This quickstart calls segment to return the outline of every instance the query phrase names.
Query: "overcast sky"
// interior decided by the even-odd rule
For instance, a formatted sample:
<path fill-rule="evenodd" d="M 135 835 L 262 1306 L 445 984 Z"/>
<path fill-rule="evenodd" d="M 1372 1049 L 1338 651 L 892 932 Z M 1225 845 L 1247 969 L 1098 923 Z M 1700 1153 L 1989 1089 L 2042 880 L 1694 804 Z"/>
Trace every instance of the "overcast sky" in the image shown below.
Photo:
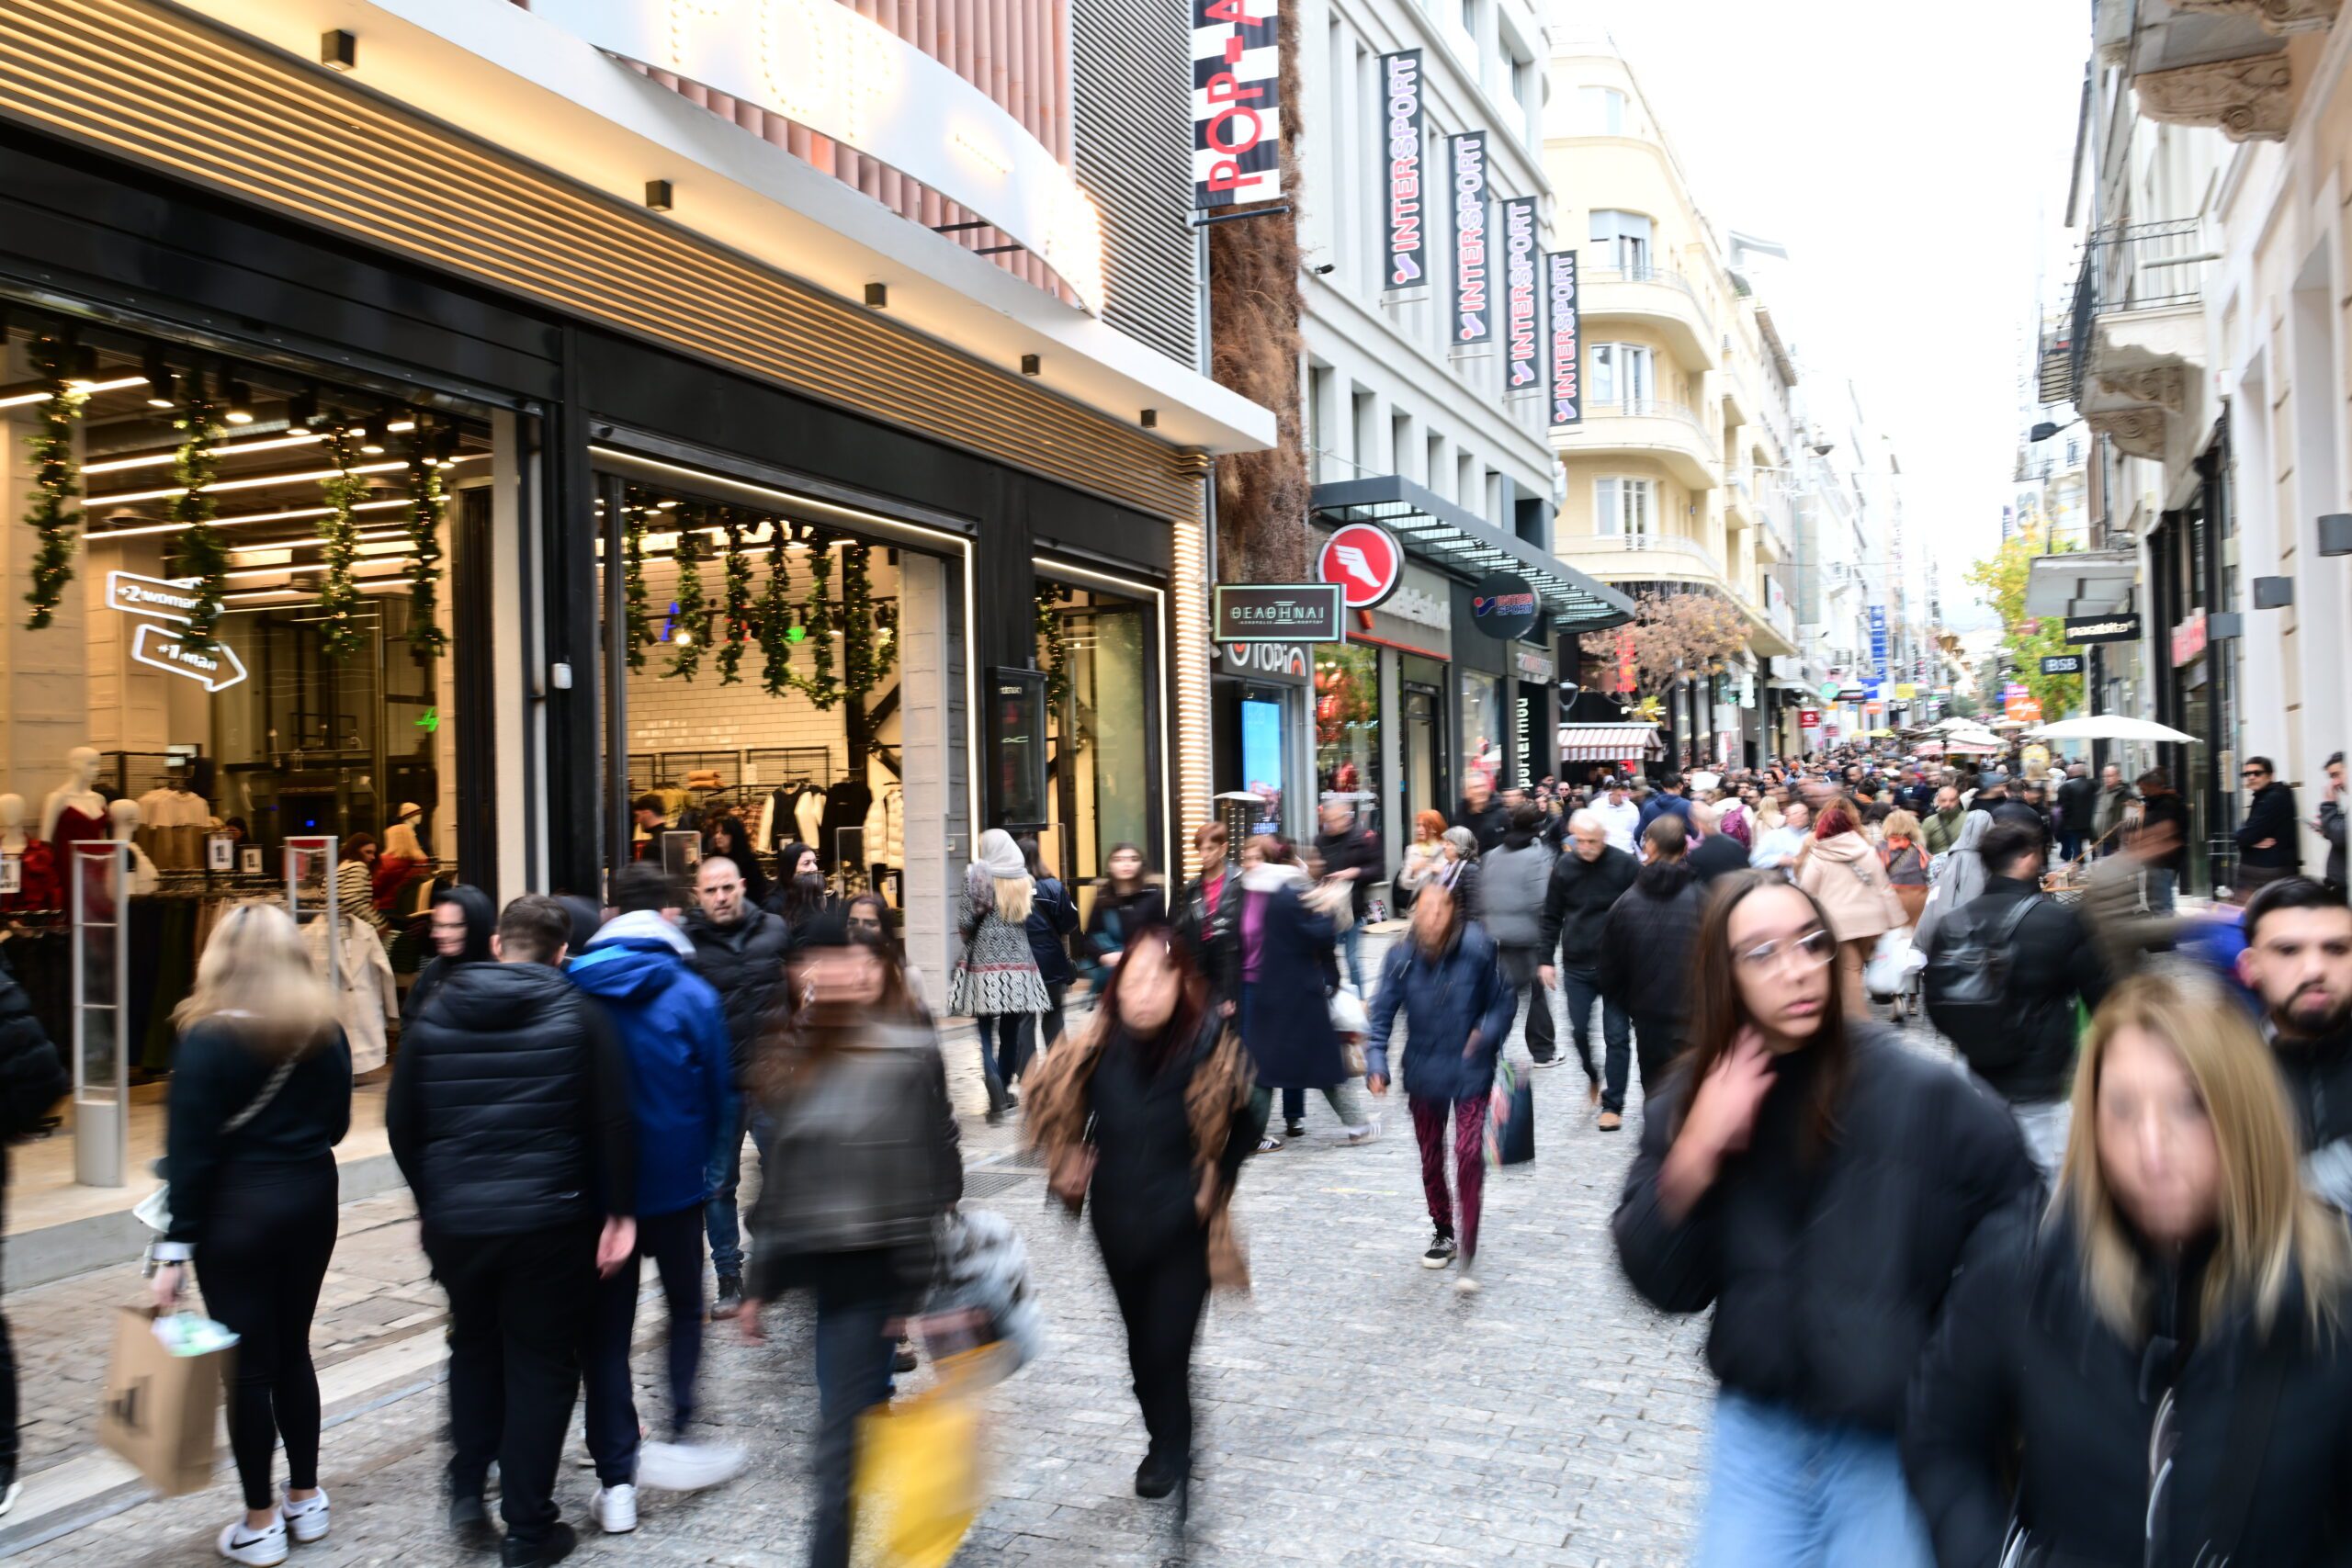
<path fill-rule="evenodd" d="M 1892 441 L 1906 478 L 1904 502 L 1908 541 L 1940 567 L 1948 621 L 1966 622 L 1965 565 L 1994 549 L 2017 452 L 2019 356 L 2033 310 L 2037 266 L 2064 264 L 2071 238 L 2059 235 L 2083 73 L 2090 49 L 2088 0 L 1985 0 L 1958 8 L 1914 0 L 1553 0 L 1555 37 L 1605 28 L 1632 64 L 1720 240 L 1735 230 L 1786 244 L 1790 262 L 1758 261 L 1751 276 L 1812 380 L 1851 377 L 1868 415 Z"/>

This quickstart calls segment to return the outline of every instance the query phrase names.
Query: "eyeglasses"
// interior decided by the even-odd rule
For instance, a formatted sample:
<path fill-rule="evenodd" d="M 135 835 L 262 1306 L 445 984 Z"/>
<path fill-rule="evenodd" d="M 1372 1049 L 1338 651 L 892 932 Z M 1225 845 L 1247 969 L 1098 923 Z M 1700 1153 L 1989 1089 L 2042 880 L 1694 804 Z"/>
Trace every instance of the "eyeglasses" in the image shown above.
<path fill-rule="evenodd" d="M 2254 778 L 2267 776 L 2267 771 L 2259 768 L 2247 768 L 2241 771 L 2241 776 L 2245 778 Z"/>
<path fill-rule="evenodd" d="M 1753 972 L 1763 973 L 1786 961 L 1800 973 L 1809 973 L 1826 965 L 1836 958 L 1838 942 L 1826 930 L 1815 929 L 1792 941 L 1769 941 L 1736 953 L 1736 963 Z"/>

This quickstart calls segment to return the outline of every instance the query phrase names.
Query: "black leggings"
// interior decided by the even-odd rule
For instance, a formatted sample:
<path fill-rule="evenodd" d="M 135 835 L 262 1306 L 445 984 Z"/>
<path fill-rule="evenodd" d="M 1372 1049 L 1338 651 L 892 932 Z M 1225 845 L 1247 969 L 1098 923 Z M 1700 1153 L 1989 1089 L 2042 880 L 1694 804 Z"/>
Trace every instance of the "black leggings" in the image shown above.
<path fill-rule="evenodd" d="M 1150 1456 L 1182 1466 L 1189 1463 L 1193 1445 L 1193 1416 L 1189 1380 L 1193 1348 L 1210 1284 L 1205 1231 L 1150 1254 L 1132 1255 L 1124 1244 L 1104 1250 L 1106 1270 L 1125 1325 L 1133 1386 L 1148 1435 Z"/>
<path fill-rule="evenodd" d="M 316 1488 L 322 1404 L 309 1343 L 312 1319 L 337 1235 L 338 1186 L 334 1157 L 326 1154 L 294 1166 L 232 1163 L 221 1168 L 216 1195 L 194 1257 L 194 1267 L 207 1313 L 239 1336 L 227 1405 L 227 1427 L 248 1510 L 273 1506 L 273 1450 L 281 1438 L 286 1450 L 289 1491 Z"/>

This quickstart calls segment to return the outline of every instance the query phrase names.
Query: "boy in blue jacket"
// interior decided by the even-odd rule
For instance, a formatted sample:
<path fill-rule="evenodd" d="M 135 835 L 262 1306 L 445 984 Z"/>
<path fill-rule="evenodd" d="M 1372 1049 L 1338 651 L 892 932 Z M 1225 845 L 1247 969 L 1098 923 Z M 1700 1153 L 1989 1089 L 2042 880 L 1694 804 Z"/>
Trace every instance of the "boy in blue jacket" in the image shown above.
<path fill-rule="evenodd" d="M 633 1262 L 601 1282 L 584 1365 L 586 1438 L 601 1483 L 591 1510 L 608 1534 L 635 1529 L 638 1481 L 678 1491 L 716 1484 L 742 1468 L 741 1451 L 717 1445 L 687 1445 L 683 1439 L 694 1409 L 703 1318 L 704 1208 L 709 1194 L 707 1154 L 734 1116 L 730 1041 L 717 992 L 693 967 L 693 944 L 680 928 L 680 900 L 662 869 L 642 863 L 625 867 L 614 877 L 613 897 L 618 912 L 567 966 L 574 985 L 602 1004 L 623 1044 L 631 1079 L 631 1105 L 638 1143 L 638 1253 L 654 1259 L 669 1310 L 668 1363 L 673 1442 L 641 1445 L 628 1364 L 641 1269 Z"/>

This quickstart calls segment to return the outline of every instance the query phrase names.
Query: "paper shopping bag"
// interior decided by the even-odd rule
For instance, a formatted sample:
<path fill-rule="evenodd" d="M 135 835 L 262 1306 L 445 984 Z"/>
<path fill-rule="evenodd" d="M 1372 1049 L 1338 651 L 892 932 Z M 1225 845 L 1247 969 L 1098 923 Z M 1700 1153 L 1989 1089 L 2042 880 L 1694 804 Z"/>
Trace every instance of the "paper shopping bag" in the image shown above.
<path fill-rule="evenodd" d="M 941 1385 L 861 1416 L 854 1498 L 861 1530 L 872 1543 L 873 1562 L 889 1568 L 944 1568 L 955 1555 L 982 1504 L 978 1450 L 978 1413 L 959 1375 L 941 1365 Z"/>
<path fill-rule="evenodd" d="M 156 1337 L 154 1309 L 140 1306 L 119 1309 L 98 1429 L 100 1445 L 129 1461 L 165 1496 L 180 1495 L 209 1485 L 214 1467 L 217 1416 L 232 1348 L 188 1355 L 176 1355 Z"/>

